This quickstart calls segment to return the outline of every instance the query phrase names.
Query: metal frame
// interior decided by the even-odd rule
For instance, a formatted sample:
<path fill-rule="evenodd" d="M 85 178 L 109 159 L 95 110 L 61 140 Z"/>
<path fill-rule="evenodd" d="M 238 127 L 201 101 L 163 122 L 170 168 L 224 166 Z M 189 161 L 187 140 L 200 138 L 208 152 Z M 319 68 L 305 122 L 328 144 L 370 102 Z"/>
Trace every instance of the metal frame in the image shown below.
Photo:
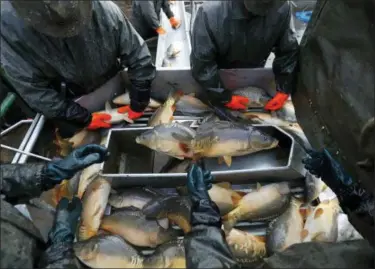
<path fill-rule="evenodd" d="M 254 181 L 269 181 L 274 182 L 295 180 L 304 177 L 305 172 L 301 162 L 300 161 L 303 156 L 304 152 L 300 145 L 294 141 L 293 137 L 278 127 L 271 125 L 264 125 L 258 124 L 252 126 L 265 127 L 271 127 L 276 129 L 291 140 L 291 144 L 287 163 L 285 166 L 256 168 L 225 171 L 212 171 L 212 175 L 215 177 L 216 181 L 232 181 L 233 184 L 248 184 Z M 107 165 L 105 161 L 101 166 L 101 176 L 112 180 L 115 187 L 120 179 L 121 181 L 121 187 L 131 186 L 146 185 L 164 186 L 165 185 L 179 185 L 175 182 L 185 182 L 187 174 L 185 173 L 154 173 L 150 172 L 144 173 L 121 174 L 115 173 L 103 173 L 104 166 Z M 110 129 L 105 147 L 109 147 L 113 132 L 140 132 L 152 129 L 152 127 Z M 192 124 L 197 124 L 197 121 L 192 121 Z M 150 157 L 149 161 L 155 157 Z"/>

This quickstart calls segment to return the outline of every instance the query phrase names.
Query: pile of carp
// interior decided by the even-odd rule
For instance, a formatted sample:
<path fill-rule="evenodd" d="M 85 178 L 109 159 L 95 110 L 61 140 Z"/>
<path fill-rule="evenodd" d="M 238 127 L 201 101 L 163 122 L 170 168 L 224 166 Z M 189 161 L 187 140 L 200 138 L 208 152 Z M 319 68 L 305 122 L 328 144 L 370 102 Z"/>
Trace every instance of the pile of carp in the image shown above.
<path fill-rule="evenodd" d="M 82 199 L 83 208 L 74 246 L 74 250 L 78 259 L 87 266 L 93 268 L 186 268 L 185 251 L 183 241 L 183 235 L 191 231 L 191 202 L 185 185 L 168 190 L 145 187 L 112 190 L 110 181 L 100 176 L 100 164 L 94 164 L 75 175 L 72 179 L 64 181 L 53 189 L 42 194 L 41 199 L 54 208 L 62 197 L 71 198 L 77 196 Z M 337 219 L 340 209 L 337 198 L 321 202 L 316 206 L 311 205 L 327 187 L 320 179 L 308 175 L 305 182 L 305 196 L 301 198 L 294 196 L 288 183 L 275 183 L 262 186 L 259 183 L 255 189 L 236 191 L 230 183 L 225 182 L 213 184 L 208 192 L 213 202 L 217 203 L 223 222 L 223 229 L 228 244 L 234 256 L 242 267 L 252 266 L 259 263 L 266 257 L 295 243 L 315 241 L 335 242 L 338 236 Z M 192 159 L 207 158 L 218 158 L 230 167 L 232 157 L 245 155 L 278 147 L 278 140 L 249 124 L 222 121 L 212 115 L 211 109 L 192 95 L 184 95 L 178 91 L 170 95 L 162 105 L 154 99 L 150 101 L 149 110 L 156 110 L 148 122 L 148 126 L 153 127 L 137 137 L 135 142 L 151 149 L 185 161 L 167 172 L 185 172 Z M 261 123 L 277 125 L 286 130 L 295 132 L 298 128 L 290 102 L 281 111 L 274 113 L 235 112 L 243 119 L 248 119 L 250 123 Z M 74 148 L 90 143 L 98 143 L 105 145 L 108 137 L 102 137 L 96 132 L 84 130 L 70 139 L 58 139 L 56 143 L 61 147 L 60 154 L 64 156 Z M 175 111 L 191 114 L 209 115 L 195 131 L 182 123 L 172 122 Z M 239 90 L 235 94 L 243 95 L 252 100 L 248 107 L 262 107 L 270 98 L 261 89 L 251 87 Z M 265 236 L 257 236 L 240 229 L 239 222 L 268 222 L 268 228 Z M 116 109 L 107 108 L 105 113 L 111 113 L 113 121 L 128 120 L 126 114 L 119 114 Z M 119 105 L 126 105 L 130 103 L 129 95 L 125 94 L 116 98 L 113 102 Z"/>

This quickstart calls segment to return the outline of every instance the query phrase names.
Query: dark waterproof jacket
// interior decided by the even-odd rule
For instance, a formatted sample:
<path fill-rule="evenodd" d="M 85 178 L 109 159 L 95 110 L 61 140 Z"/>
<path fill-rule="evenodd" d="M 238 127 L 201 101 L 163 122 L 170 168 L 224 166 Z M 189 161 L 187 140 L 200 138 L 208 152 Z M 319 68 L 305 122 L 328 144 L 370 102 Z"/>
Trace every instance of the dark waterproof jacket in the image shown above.
<path fill-rule="evenodd" d="M 292 74 L 296 66 L 298 54 L 298 43 L 295 33 L 292 21 L 290 3 L 286 2 L 280 7 L 272 9 L 267 16 L 255 16 L 247 12 L 242 1 L 205 1 L 198 11 L 194 23 L 192 35 L 191 67 L 193 76 L 204 88 L 217 88 L 219 85 L 219 69 L 236 68 L 250 68 L 263 67 L 271 51 L 274 50 L 276 56 L 273 63 L 273 67 L 278 89 L 287 93 L 291 92 L 292 88 Z"/>
<path fill-rule="evenodd" d="M 131 21 L 134 27 L 141 36 L 145 39 L 152 37 L 157 35 L 156 30 L 160 26 L 160 12 L 162 8 L 168 19 L 174 16 L 173 12 L 171 11 L 169 1 L 167 0 L 154 0 L 150 1 L 142 0 L 133 0 L 132 7 L 132 12 Z"/>
<path fill-rule="evenodd" d="M 1 258 L 1 268 L 37 268 L 40 259 L 43 261 L 38 267 L 55 268 L 76 268 L 80 266 L 75 257 L 71 244 L 62 243 L 58 245 L 49 246 L 44 253 L 46 247 L 39 232 L 30 220 L 26 218 L 15 208 L 10 204 L 16 204 L 24 201 L 24 199 L 29 199 L 40 195 L 45 190 L 46 186 L 43 182 L 43 172 L 44 165 L 36 164 L 15 165 L 11 164 L 2 164 L 0 167 L 0 190 L 2 195 L 5 195 L 5 200 L 1 199 L 1 224 L 0 226 L 2 243 L 0 252 Z"/>
<path fill-rule="evenodd" d="M 149 87 L 155 76 L 155 69 L 148 48 L 144 41 L 137 33 L 117 5 L 110 1 L 93 1 L 93 12 L 90 24 L 79 35 L 68 38 L 55 38 L 43 34 L 26 25 L 24 21 L 19 17 L 8 1 L 2 1 L 1 6 L 1 66 L 5 72 L 8 79 L 19 96 L 36 112 L 44 114 L 47 118 L 64 120 L 81 123 L 88 120 L 82 116 L 82 108 L 57 92 L 57 88 L 62 80 L 72 86 L 73 96 L 80 96 L 91 92 L 112 77 L 119 71 L 127 67 L 130 81 L 137 86 L 130 90 L 132 102 L 132 107 L 144 109 L 148 104 L 149 92 L 139 91 Z"/>

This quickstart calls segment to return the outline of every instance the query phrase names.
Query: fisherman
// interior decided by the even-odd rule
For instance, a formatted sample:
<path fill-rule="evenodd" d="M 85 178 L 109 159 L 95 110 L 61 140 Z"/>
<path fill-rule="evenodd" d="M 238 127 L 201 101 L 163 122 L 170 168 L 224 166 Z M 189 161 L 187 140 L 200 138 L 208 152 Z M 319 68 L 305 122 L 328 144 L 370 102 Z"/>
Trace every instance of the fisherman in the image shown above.
<path fill-rule="evenodd" d="M 132 12 L 131 21 L 134 27 L 137 31 L 144 39 L 148 39 L 158 34 L 162 35 L 166 34 L 166 30 L 161 26 L 160 19 L 160 13 L 161 9 L 163 10 L 169 20 L 170 24 L 173 29 L 178 29 L 181 24 L 179 20 L 175 18 L 174 14 L 171 10 L 169 0 L 133 0 L 132 7 Z"/>
<path fill-rule="evenodd" d="M 272 50 L 275 54 L 275 59 L 273 63 L 273 69 L 276 81 L 276 95 L 265 106 L 265 110 L 277 110 L 282 108 L 293 88 L 293 73 L 296 67 L 299 47 L 292 22 L 291 7 L 289 1 L 267 0 L 258 1 L 252 0 L 242 1 L 206 1 L 200 6 L 195 19 L 192 35 L 191 67 L 193 76 L 200 85 L 204 88 L 206 96 L 214 105 L 224 105 L 233 110 L 245 110 L 249 102 L 248 98 L 234 95 L 228 90 L 220 87 L 224 86 L 220 83 L 219 69 L 242 68 L 254 68 L 263 67 Z"/>
<path fill-rule="evenodd" d="M 149 102 L 151 83 L 155 76 L 155 68 L 152 62 L 150 53 L 144 41 L 135 30 L 116 4 L 111 1 L 68 1 L 64 0 L 54 1 L 2 1 L 1 12 L 1 66 L 4 70 L 7 79 L 20 97 L 30 108 L 56 123 L 64 137 L 70 137 L 77 131 L 85 127 L 89 129 L 106 128 L 110 127 L 109 121 L 111 116 L 105 113 L 99 114 L 90 114 L 103 108 L 105 101 L 110 100 L 118 92 L 123 93 L 125 89 L 123 83 L 122 72 L 126 66 L 130 84 L 131 105 L 119 108 L 118 113 L 127 113 L 129 118 L 133 120 L 141 117 Z"/>
<path fill-rule="evenodd" d="M 17 204 L 39 195 L 44 191 L 51 189 L 65 179 L 70 179 L 77 172 L 95 163 L 103 162 L 107 156 L 107 149 L 101 146 L 92 144 L 77 149 L 64 159 L 54 160 L 46 164 L 3 164 L 0 166 L 1 172 L 0 190 L 2 195 L 5 195 L 5 199 L 1 199 L 1 262 L 1 268 L 75 268 L 79 267 L 74 255 L 72 247 L 75 233 L 82 207 L 81 202 L 77 197 L 70 202 L 65 198 L 60 201 L 57 207 L 53 226 L 49 233 L 47 245 L 44 242 L 37 229 L 30 220 L 25 217 L 15 208 L 10 204 Z M 35 266 L 39 263 L 39 267 Z"/>
<path fill-rule="evenodd" d="M 188 180 L 187 184 L 189 195 L 192 201 L 191 216 L 191 224 L 192 228 L 190 233 L 185 236 L 184 240 L 186 260 L 186 268 L 239 268 L 233 256 L 227 243 L 222 228 L 221 217 L 217 206 L 210 198 L 208 191 L 212 186 L 213 178 L 210 172 L 204 169 L 199 165 L 193 163 L 188 172 Z"/>

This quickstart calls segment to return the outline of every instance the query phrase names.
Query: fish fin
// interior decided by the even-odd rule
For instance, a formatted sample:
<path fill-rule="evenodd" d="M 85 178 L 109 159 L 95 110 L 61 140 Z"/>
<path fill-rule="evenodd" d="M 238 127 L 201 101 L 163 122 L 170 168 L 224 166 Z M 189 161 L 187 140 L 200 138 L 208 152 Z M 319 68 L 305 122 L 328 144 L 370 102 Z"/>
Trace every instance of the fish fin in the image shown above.
<path fill-rule="evenodd" d="M 307 229 L 303 229 L 301 232 L 301 239 L 304 240 L 309 234 L 308 230 Z"/>
<path fill-rule="evenodd" d="M 229 213 L 223 216 L 222 217 L 222 221 L 228 221 L 229 219 Z"/>
<path fill-rule="evenodd" d="M 258 190 L 262 187 L 260 183 L 258 182 L 257 181 L 256 188 Z"/>
<path fill-rule="evenodd" d="M 242 197 L 243 197 L 249 193 L 242 191 L 235 191 L 236 193 Z"/>
<path fill-rule="evenodd" d="M 218 164 L 220 165 L 224 162 L 223 157 L 218 157 Z"/>
<path fill-rule="evenodd" d="M 64 180 L 59 184 L 58 191 L 61 198 L 63 198 L 64 197 L 69 199 L 70 201 L 73 197 L 73 194 L 71 192 L 69 188 L 69 180 Z"/>
<path fill-rule="evenodd" d="M 169 224 L 168 219 L 158 219 L 156 220 L 159 226 L 165 229 L 168 229 L 169 228 Z"/>
<path fill-rule="evenodd" d="M 306 213 L 308 213 L 308 209 L 306 208 L 300 208 L 299 211 L 300 214 L 305 220 L 308 214 Z"/>
<path fill-rule="evenodd" d="M 112 108 L 109 102 L 107 101 L 105 104 L 105 111 L 108 111 L 112 109 Z"/>
<path fill-rule="evenodd" d="M 190 146 L 188 147 L 192 147 L 189 145 L 191 145 L 191 141 L 185 137 L 177 133 L 173 132 L 171 134 L 172 137 L 180 142 L 182 142 L 188 145 Z"/>
<path fill-rule="evenodd" d="M 230 167 L 232 163 L 232 157 L 230 156 L 223 156 L 223 159 L 227 166 Z"/>
<path fill-rule="evenodd" d="M 185 93 L 181 90 L 179 90 L 175 91 L 172 95 L 172 96 L 176 103 L 177 103 L 184 94 Z"/>
<path fill-rule="evenodd" d="M 314 219 L 316 219 L 320 217 L 324 212 L 324 209 L 320 208 L 318 208 L 315 213 L 314 215 Z"/>
<path fill-rule="evenodd" d="M 265 243 L 266 241 L 266 236 L 254 236 L 257 241 Z"/>
<path fill-rule="evenodd" d="M 236 192 L 232 192 L 231 197 L 232 202 L 235 207 L 237 207 L 240 202 L 242 198 L 243 197 Z"/>
<path fill-rule="evenodd" d="M 325 191 L 328 187 L 324 182 L 323 185 L 321 189 L 321 192 Z"/>
<path fill-rule="evenodd" d="M 97 234 L 97 232 L 92 230 L 81 223 L 79 227 L 78 237 L 80 241 L 89 239 Z"/>
<path fill-rule="evenodd" d="M 231 189 L 231 183 L 229 182 L 218 182 L 220 183 L 215 183 L 215 185 L 219 186 L 219 187 L 227 189 Z"/>
<path fill-rule="evenodd" d="M 323 232 L 319 232 L 317 233 L 312 237 L 311 241 L 324 241 L 325 237 L 325 233 Z"/>
<path fill-rule="evenodd" d="M 185 234 L 190 232 L 192 227 L 191 228 L 190 220 L 178 214 L 173 213 L 169 213 L 168 212 L 167 217 L 170 221 L 174 223 L 178 226 L 183 230 Z"/>

